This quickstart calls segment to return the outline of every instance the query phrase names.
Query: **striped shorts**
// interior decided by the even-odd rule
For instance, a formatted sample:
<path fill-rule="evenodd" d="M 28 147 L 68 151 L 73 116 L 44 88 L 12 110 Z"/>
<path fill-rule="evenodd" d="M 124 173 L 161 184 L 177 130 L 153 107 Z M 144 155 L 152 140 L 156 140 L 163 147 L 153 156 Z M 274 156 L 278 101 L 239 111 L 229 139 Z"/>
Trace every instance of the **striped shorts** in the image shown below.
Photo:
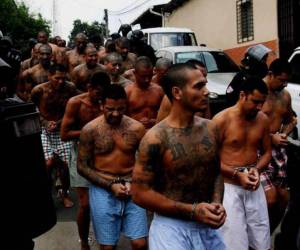
<path fill-rule="evenodd" d="M 116 198 L 114 194 L 94 185 L 90 185 L 89 192 L 89 197 L 92 223 L 94 228 L 95 237 L 98 243 L 102 245 L 109 245 L 113 246 L 117 245 L 121 232 L 131 240 L 133 240 L 147 237 L 148 233 L 146 211 L 142 208 L 133 203 L 132 199 L 130 198 L 122 200 Z"/>

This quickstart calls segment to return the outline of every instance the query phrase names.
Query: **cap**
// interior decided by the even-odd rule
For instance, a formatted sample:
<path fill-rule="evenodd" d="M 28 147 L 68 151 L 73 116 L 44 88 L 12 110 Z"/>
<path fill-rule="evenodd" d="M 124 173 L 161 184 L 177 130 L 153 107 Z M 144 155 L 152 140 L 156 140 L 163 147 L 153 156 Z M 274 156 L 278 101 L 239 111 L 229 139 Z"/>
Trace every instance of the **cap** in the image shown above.
<path fill-rule="evenodd" d="M 272 51 L 271 49 L 267 47 L 262 44 L 257 44 L 259 45 L 256 45 L 247 49 L 246 53 L 250 56 L 254 58 L 259 61 L 261 61 L 265 55 Z"/>

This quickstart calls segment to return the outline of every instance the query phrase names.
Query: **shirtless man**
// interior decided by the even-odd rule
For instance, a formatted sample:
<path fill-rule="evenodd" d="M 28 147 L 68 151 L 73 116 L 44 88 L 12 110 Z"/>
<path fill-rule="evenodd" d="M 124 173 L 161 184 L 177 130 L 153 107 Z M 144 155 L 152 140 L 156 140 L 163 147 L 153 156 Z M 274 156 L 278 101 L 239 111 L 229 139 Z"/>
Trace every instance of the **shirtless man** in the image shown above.
<path fill-rule="evenodd" d="M 104 59 L 109 53 L 114 52 L 115 52 L 115 42 L 111 39 L 107 39 L 109 40 L 106 40 L 104 47 L 104 49 L 100 49 L 98 52 L 99 62 L 100 64 L 104 64 Z"/>
<path fill-rule="evenodd" d="M 159 109 L 158 112 L 156 122 L 157 123 L 161 121 L 167 117 L 170 112 L 172 104 L 166 94 L 164 96 Z M 187 62 L 188 63 L 194 66 L 201 71 L 201 72 L 206 79 L 207 76 L 207 71 L 205 65 L 200 61 L 193 59 L 192 59 Z M 196 115 L 209 119 L 211 118 L 210 113 L 210 109 L 208 104 L 207 110 L 203 113 L 198 112 Z M 158 62 L 160 60 L 159 58 Z"/>
<path fill-rule="evenodd" d="M 127 103 L 126 94 L 123 87 L 117 84 L 113 84 L 108 87 L 103 104 L 103 115 L 88 123 L 82 130 L 80 138 L 78 161 L 78 172 L 88 179 L 91 183 L 89 190 L 91 212 L 95 235 L 101 250 L 110 250 L 115 249 L 121 232 L 131 239 L 132 250 L 146 249 L 147 225 L 146 211 L 133 203 L 131 199 L 131 192 L 130 188 L 131 176 L 135 160 L 135 153 L 141 138 L 145 134 L 145 129 L 142 124 L 124 115 Z"/>
<path fill-rule="evenodd" d="M 43 44 L 39 43 L 36 43 L 38 44 L 35 44 L 31 52 L 31 57 L 23 61 L 22 60 L 21 67 L 21 72 L 22 72 L 38 64 L 39 62 L 39 57 L 38 59 L 39 51 L 39 47 Z"/>
<path fill-rule="evenodd" d="M 111 83 L 114 84 L 118 84 L 124 87 L 125 88 L 128 84 L 132 83 L 132 82 L 121 75 L 122 59 L 121 55 L 115 52 L 111 52 L 113 53 L 109 53 L 104 59 L 104 64 L 109 75 L 111 79 Z"/>
<path fill-rule="evenodd" d="M 83 33 L 78 33 L 75 37 L 75 47 L 74 49 L 67 52 L 66 53 L 66 62 L 68 66 L 68 71 L 70 75 L 71 73 L 76 66 L 80 64 L 85 63 L 85 49 L 87 45 L 87 38 L 85 34 Z"/>
<path fill-rule="evenodd" d="M 172 65 L 172 61 L 166 58 L 159 58 L 156 62 L 153 72 L 154 72 L 154 75 L 152 79 L 152 82 L 157 84 L 161 86 L 161 80 L 163 76 L 167 71 L 170 66 Z"/>
<path fill-rule="evenodd" d="M 296 120 L 293 116 L 291 105 L 291 97 L 287 90 L 283 89 L 286 87 L 290 71 L 290 67 L 287 62 L 280 59 L 275 59 L 270 65 L 268 74 L 263 80 L 266 82 L 269 92 L 267 99 L 262 109 L 269 118 L 270 122 L 270 131 L 272 146 L 272 159 L 268 166 L 261 176 L 261 181 L 265 191 L 269 210 L 270 225 L 271 233 L 275 230 L 283 216 L 288 201 L 287 178 L 286 172 L 287 162 L 286 147 L 288 143 L 287 139 L 287 135 L 292 131 L 296 124 Z"/>
<path fill-rule="evenodd" d="M 216 115 L 212 120 L 216 123 L 220 133 L 220 151 L 221 171 L 224 177 L 225 187 L 223 204 L 227 212 L 227 218 L 224 225 L 220 229 L 223 235 L 225 243 L 228 249 L 248 250 L 249 248 L 253 249 L 266 250 L 270 249 L 270 231 L 267 205 L 264 191 L 260 183 L 259 175 L 267 166 L 271 158 L 271 143 L 269 133 L 269 122 L 268 118 L 261 110 L 268 93 L 267 87 L 263 80 L 257 77 L 250 77 L 242 84 L 239 100 L 234 106 L 224 110 Z M 258 157 L 257 151 L 260 151 L 260 156 Z"/>
<path fill-rule="evenodd" d="M 68 99 L 77 94 L 76 87 L 71 83 L 65 81 L 66 73 L 66 68 L 62 65 L 52 65 L 49 69 L 49 81 L 34 87 L 31 94 L 31 99 L 37 106 L 39 110 L 41 118 L 42 130 L 41 136 L 47 168 L 50 172 L 53 168 L 57 168 L 60 179 L 62 183 L 62 197 L 64 206 L 68 208 L 73 206 L 73 203 L 70 199 L 68 194 L 69 184 L 69 180 L 68 163 L 69 161 L 71 142 L 62 142 L 59 133 L 61 121 L 63 117 L 66 105 Z"/>
<path fill-rule="evenodd" d="M 24 101 L 28 101 L 30 99 L 31 91 L 36 85 L 47 82 L 48 81 L 49 69 L 51 62 L 52 51 L 51 47 L 47 44 L 42 44 L 41 46 L 40 44 L 38 56 L 39 62 L 38 64 L 24 71 L 21 75 L 21 79 L 18 85 L 18 94 Z"/>
<path fill-rule="evenodd" d="M 75 84 L 78 89 L 84 92 L 87 91 L 87 85 L 90 80 L 91 76 L 97 71 L 105 71 L 105 67 L 103 65 L 96 63 L 98 62 L 98 58 L 97 51 L 95 47 L 88 46 L 85 50 L 85 63 L 83 63 L 75 67 L 71 73 L 71 81 Z"/>
<path fill-rule="evenodd" d="M 149 58 L 145 57 L 139 57 L 136 62 L 134 72 L 136 80 L 133 84 L 128 85 L 125 89 L 128 97 L 128 115 L 132 118 L 143 123 L 146 129 L 151 128 L 155 124 L 158 110 L 163 97 L 164 93 L 161 87 L 151 82 L 153 74 L 153 67 L 151 62 Z"/>
<path fill-rule="evenodd" d="M 57 45 L 53 43 L 51 43 L 47 40 L 49 39 L 48 34 L 44 31 L 39 31 L 37 35 L 37 39 L 38 43 L 47 44 L 51 47 L 52 51 L 52 55 L 51 60 L 56 63 L 62 63 L 62 59 L 63 59 L 59 49 Z"/>
<path fill-rule="evenodd" d="M 67 104 L 61 127 L 61 139 L 64 141 L 68 141 L 73 140 L 73 145 L 71 149 L 71 160 L 69 165 L 70 173 L 71 187 L 75 188 L 77 193 L 79 205 L 77 213 L 77 222 L 79 235 L 80 237 L 82 250 L 90 250 L 88 240 L 90 220 L 90 213 L 88 192 L 89 182 L 77 173 L 77 163 L 78 141 L 82 127 L 90 121 L 102 114 L 101 106 L 100 104 L 103 96 L 103 92 L 110 83 L 110 79 L 106 73 L 102 72 L 96 72 L 91 78 L 90 83 L 87 84 L 87 92 L 70 98 Z"/>
<path fill-rule="evenodd" d="M 120 54 L 121 55 L 123 60 L 122 67 L 122 72 L 134 68 L 135 62 L 137 58 L 135 54 L 129 52 L 130 45 L 130 41 L 127 38 L 123 37 L 119 37 L 115 42 L 115 46 L 116 52 Z"/>
<path fill-rule="evenodd" d="M 196 111 L 206 110 L 208 103 L 208 91 L 206 87 L 206 79 L 194 66 L 187 64 L 178 64 L 170 67 L 167 73 L 163 84 L 165 92 L 172 102 L 172 110 L 166 119 L 149 130 L 140 143 L 138 155 L 134 170 L 132 182 L 132 195 L 135 203 L 147 209 L 156 212 L 150 228 L 149 239 L 150 250 L 162 249 L 167 250 L 183 250 L 198 249 L 217 250 L 226 249 L 219 234 L 215 229 L 220 227 L 225 221 L 226 213 L 222 205 L 224 183 L 220 171 L 217 147 L 218 141 L 215 123 L 208 120 L 195 116 Z"/>

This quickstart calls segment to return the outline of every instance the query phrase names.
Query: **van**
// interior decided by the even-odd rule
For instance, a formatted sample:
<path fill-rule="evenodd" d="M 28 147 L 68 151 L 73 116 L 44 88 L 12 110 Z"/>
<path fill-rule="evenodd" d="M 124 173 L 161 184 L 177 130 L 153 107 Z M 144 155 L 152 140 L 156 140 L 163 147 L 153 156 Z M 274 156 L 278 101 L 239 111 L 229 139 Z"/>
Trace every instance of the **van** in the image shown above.
<path fill-rule="evenodd" d="M 195 34 L 193 31 L 187 28 L 165 27 L 162 27 L 158 28 L 153 28 L 141 29 L 144 34 L 144 38 L 147 43 L 148 44 L 152 46 L 155 51 L 159 50 L 160 48 L 174 46 L 194 46 L 198 45 L 197 42 Z"/>

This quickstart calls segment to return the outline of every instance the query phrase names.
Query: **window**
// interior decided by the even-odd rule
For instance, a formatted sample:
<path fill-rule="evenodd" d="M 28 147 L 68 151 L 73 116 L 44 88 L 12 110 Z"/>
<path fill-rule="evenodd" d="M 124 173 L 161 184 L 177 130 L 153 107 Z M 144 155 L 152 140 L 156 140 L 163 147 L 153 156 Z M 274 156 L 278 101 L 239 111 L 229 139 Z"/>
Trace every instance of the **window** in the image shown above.
<path fill-rule="evenodd" d="M 238 67 L 225 53 L 216 51 L 195 51 L 193 52 L 179 52 L 175 54 L 175 62 L 178 63 L 183 63 L 190 59 L 196 59 L 203 62 L 206 66 L 208 73 L 221 73 L 236 72 L 240 71 Z"/>
<path fill-rule="evenodd" d="M 153 33 L 151 34 L 150 35 L 150 45 L 154 48 L 152 49 L 157 50 L 164 47 L 175 46 L 176 46 L 197 45 L 195 37 L 192 33 Z"/>
<path fill-rule="evenodd" d="M 237 12 L 237 39 L 238 43 L 241 43 L 249 41 L 254 40 L 253 23 L 253 4 L 252 0 L 237 0 L 236 4 Z"/>

